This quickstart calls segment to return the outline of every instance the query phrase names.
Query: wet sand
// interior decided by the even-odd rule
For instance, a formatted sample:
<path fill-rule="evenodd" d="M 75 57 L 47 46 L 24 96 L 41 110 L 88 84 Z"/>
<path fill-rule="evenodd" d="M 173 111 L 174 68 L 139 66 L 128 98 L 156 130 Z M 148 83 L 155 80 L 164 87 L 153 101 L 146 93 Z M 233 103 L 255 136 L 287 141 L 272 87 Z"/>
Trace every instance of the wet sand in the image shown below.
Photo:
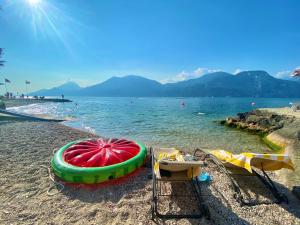
<path fill-rule="evenodd" d="M 282 204 L 261 205 L 253 207 L 241 206 L 233 198 L 233 193 L 228 178 L 213 165 L 209 165 L 202 169 L 209 172 L 213 177 L 212 183 L 203 185 L 202 189 L 205 201 L 211 212 L 212 221 L 208 221 L 204 219 L 198 220 L 187 219 L 175 220 L 160 220 L 152 221 L 150 209 L 152 189 L 150 176 L 152 169 L 144 167 L 134 174 L 113 184 L 101 185 L 94 187 L 88 187 L 80 185 L 71 186 L 67 184 L 61 192 L 58 187 L 53 187 L 53 183 L 49 178 L 47 168 L 54 149 L 61 147 L 71 141 L 89 137 L 93 137 L 93 135 L 55 123 L 39 122 L 0 122 L 0 138 L 1 142 L 0 155 L 0 197 L 1 201 L 0 218 L 0 224 L 114 224 L 300 224 L 300 216 L 299 201 L 292 196 L 289 189 L 277 182 L 277 187 L 289 196 L 290 205 Z M 164 212 L 173 211 L 182 212 L 193 210 L 195 202 L 191 199 L 184 201 L 177 198 L 163 200 L 160 209 Z M 265 199 L 272 200 L 267 191 L 258 187 L 255 180 L 246 180 L 242 190 L 245 196 L 250 196 L 255 200 Z M 171 192 L 188 192 L 192 189 L 184 190 L 179 186 L 167 184 L 165 190 Z"/>

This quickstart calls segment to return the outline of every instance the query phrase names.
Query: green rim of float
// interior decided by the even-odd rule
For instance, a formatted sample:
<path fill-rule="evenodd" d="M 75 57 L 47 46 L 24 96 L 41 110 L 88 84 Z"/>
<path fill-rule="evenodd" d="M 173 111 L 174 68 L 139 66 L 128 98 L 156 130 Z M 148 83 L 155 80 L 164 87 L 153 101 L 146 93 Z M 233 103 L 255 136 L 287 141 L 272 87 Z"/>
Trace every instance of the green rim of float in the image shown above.
<path fill-rule="evenodd" d="M 122 177 L 133 172 L 135 170 L 143 165 L 147 154 L 147 151 L 145 146 L 138 142 L 134 142 L 140 147 L 139 153 L 126 161 L 112 165 L 101 167 L 80 167 L 74 166 L 64 161 L 63 156 L 64 151 L 73 145 L 83 141 L 90 140 L 92 139 L 84 139 L 86 140 L 73 141 L 64 146 L 55 153 L 51 160 L 51 165 L 55 175 L 67 182 L 76 183 L 95 184 Z"/>

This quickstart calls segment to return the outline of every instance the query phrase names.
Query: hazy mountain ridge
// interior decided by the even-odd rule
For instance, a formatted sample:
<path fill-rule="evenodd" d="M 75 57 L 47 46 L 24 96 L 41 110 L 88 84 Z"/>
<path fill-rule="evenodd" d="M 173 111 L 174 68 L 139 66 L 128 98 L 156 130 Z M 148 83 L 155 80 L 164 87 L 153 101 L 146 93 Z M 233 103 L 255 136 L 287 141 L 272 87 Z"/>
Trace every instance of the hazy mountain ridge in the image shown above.
<path fill-rule="evenodd" d="M 50 89 L 43 89 L 30 93 L 30 95 L 47 96 L 59 96 L 63 94 L 66 95 L 77 95 L 77 91 L 78 92 L 82 89 L 77 83 L 73 82 L 68 82 L 56 87 L 54 87 Z"/>
<path fill-rule="evenodd" d="M 121 77 L 113 77 L 107 80 L 102 83 L 91 86 L 83 89 L 81 93 L 82 95 L 97 96 L 109 96 L 113 97 L 113 96 L 117 97 L 122 96 L 126 97 L 137 96 L 160 96 L 158 94 L 161 90 L 162 84 L 156 81 L 152 80 L 143 77 L 132 75 L 124 77 L 120 78 Z"/>
<path fill-rule="evenodd" d="M 193 97 L 208 96 L 223 97 L 227 96 L 234 97 L 291 97 L 300 97 L 300 83 L 296 81 L 293 81 L 278 79 L 270 75 L 264 71 L 244 71 L 235 75 L 224 72 L 217 72 L 204 75 L 198 78 L 183 81 L 175 83 L 162 84 L 156 81 L 139 76 L 131 75 L 123 77 L 113 77 L 101 83 L 83 88 L 79 87 L 76 83 L 72 82 L 62 85 L 58 87 L 46 90 L 42 90 L 32 93 L 35 95 L 56 96 L 60 94 L 78 96 L 96 96 L 119 97 Z"/>

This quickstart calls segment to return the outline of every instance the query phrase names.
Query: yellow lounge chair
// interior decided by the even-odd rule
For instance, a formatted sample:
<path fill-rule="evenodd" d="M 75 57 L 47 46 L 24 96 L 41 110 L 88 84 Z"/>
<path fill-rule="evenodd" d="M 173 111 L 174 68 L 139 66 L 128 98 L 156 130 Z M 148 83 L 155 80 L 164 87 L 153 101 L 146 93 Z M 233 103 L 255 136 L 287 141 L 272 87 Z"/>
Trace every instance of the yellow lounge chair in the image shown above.
<path fill-rule="evenodd" d="M 174 178 L 172 179 L 176 179 L 176 177 L 180 176 L 180 179 L 190 179 L 199 175 L 201 165 L 203 165 L 203 162 L 199 161 L 186 161 L 181 153 L 177 149 L 173 148 L 161 148 L 155 150 L 154 153 L 155 162 L 154 167 L 154 171 L 157 178 L 160 179 L 161 177 L 160 170 L 162 170 L 169 171 L 171 176 L 169 179 Z"/>
<path fill-rule="evenodd" d="M 152 169 L 152 192 L 153 192 L 151 208 L 152 216 L 153 220 L 155 217 L 166 218 L 200 218 L 204 216 L 205 218 L 209 219 L 210 215 L 208 207 L 204 204 L 201 196 L 200 183 L 197 176 L 198 176 L 201 170 L 201 166 L 203 165 L 203 161 L 186 161 L 180 151 L 174 148 L 162 148 L 153 150 L 151 147 Z M 187 213 L 185 214 L 166 213 L 164 214 L 160 213 L 158 209 L 159 199 L 163 197 L 174 197 L 174 196 L 178 197 L 191 198 L 197 198 L 197 205 L 200 213 L 194 214 Z M 193 188 L 191 190 L 189 194 L 183 193 L 180 195 L 177 194 L 175 195 L 164 193 L 164 189 L 163 186 L 168 182 L 177 182 L 179 183 L 190 182 Z"/>
<path fill-rule="evenodd" d="M 294 170 L 294 166 L 291 159 L 290 158 L 287 154 L 273 154 L 247 153 L 233 154 L 227 151 L 221 150 L 212 150 L 208 152 L 213 155 L 221 161 L 227 166 L 229 167 L 231 166 L 235 166 L 243 168 L 247 170 L 251 173 L 252 173 L 252 167 L 253 167 L 264 170 L 265 171 L 272 171 L 279 170 L 283 168 Z"/>
<path fill-rule="evenodd" d="M 251 153 L 247 153 L 233 154 L 227 151 L 221 150 L 210 150 L 205 153 L 212 156 L 220 162 L 224 167 L 226 171 L 227 175 L 229 175 L 235 190 L 237 194 L 236 199 L 243 205 L 257 205 L 257 203 L 252 203 L 244 201 L 243 197 L 241 193 L 240 188 L 237 181 L 232 177 L 239 176 L 246 176 L 251 177 L 255 176 L 264 184 L 266 188 L 270 190 L 272 195 L 276 198 L 276 203 L 284 202 L 288 203 L 287 196 L 279 192 L 274 183 L 265 171 L 274 171 L 279 170 L 283 168 L 294 170 L 294 166 L 289 156 L 285 154 L 269 154 Z M 262 176 L 254 169 L 260 169 L 264 176 Z M 265 202 L 262 204 L 272 204 Z"/>

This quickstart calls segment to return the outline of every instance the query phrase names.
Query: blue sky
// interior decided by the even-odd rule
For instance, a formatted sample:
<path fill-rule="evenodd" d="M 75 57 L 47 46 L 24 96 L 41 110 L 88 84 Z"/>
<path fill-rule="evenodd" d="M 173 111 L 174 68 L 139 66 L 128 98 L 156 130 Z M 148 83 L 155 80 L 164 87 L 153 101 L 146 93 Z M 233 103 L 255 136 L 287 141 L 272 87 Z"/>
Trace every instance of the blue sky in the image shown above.
<path fill-rule="evenodd" d="M 242 70 L 267 70 L 271 75 L 285 77 L 294 69 L 300 66 L 300 19 L 299 15 L 300 1 L 296 0 L 248 0 L 233 1 L 229 0 L 118 0 L 4 0 L 0 0 L 1 9 L 0 16 L 0 46 L 5 49 L 4 58 L 7 62 L 5 67 L 0 69 L 0 79 L 9 78 L 12 82 L 10 86 L 11 90 L 20 92 L 24 91 L 24 79 L 30 80 L 32 90 L 58 85 L 70 80 L 75 81 L 84 86 L 100 82 L 105 80 L 112 76 L 122 76 L 130 74 L 140 75 L 163 82 L 187 79 L 200 76 L 204 73 L 220 70 L 233 73 Z"/>

